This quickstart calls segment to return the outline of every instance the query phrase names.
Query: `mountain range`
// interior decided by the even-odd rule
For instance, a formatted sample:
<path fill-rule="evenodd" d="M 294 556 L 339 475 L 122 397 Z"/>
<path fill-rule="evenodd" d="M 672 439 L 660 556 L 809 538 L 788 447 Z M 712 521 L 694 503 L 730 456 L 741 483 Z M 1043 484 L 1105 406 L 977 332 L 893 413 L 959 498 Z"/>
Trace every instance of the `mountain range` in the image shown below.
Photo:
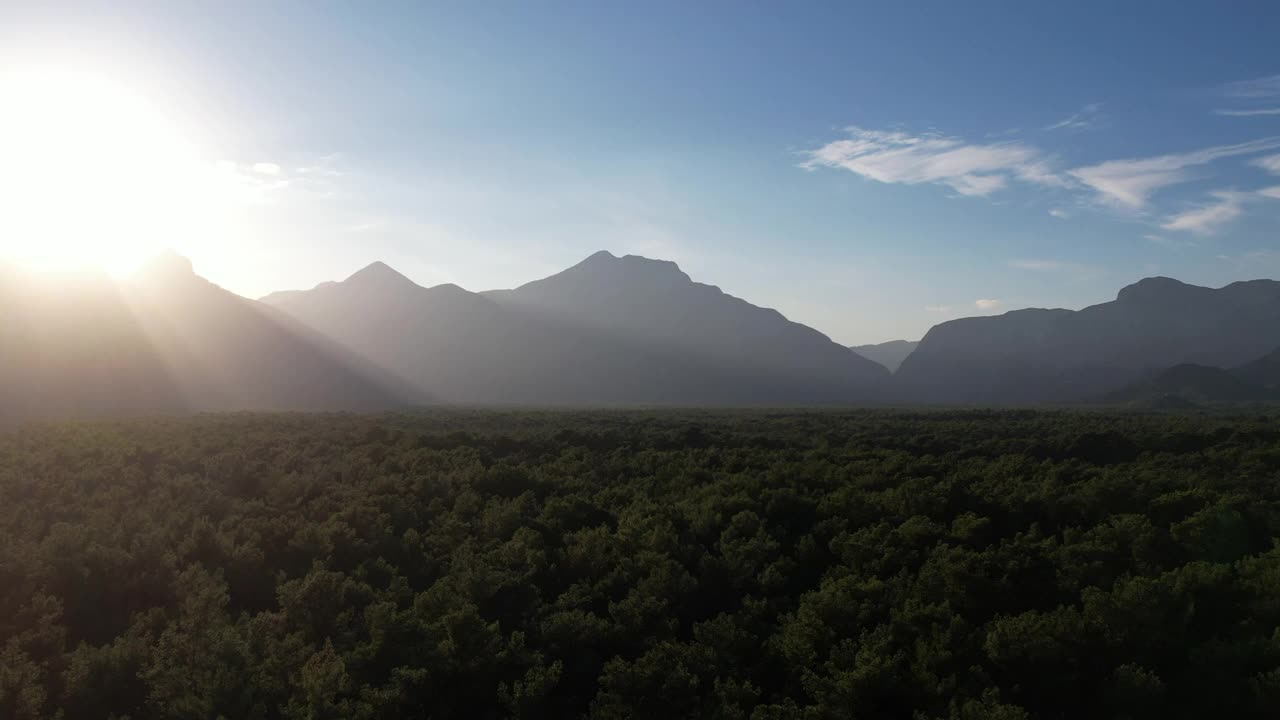
<path fill-rule="evenodd" d="M 473 403 L 725 405 L 858 404 L 882 399 L 889 372 L 812 329 L 689 278 L 674 263 L 600 252 L 556 275 L 509 290 L 472 293 L 451 284 L 424 288 L 379 262 L 341 282 L 325 283 L 311 290 L 274 293 L 261 300 L 345 346 L 361 350 L 368 359 L 448 401 Z"/>
<path fill-rule="evenodd" d="M 424 394 L 267 305 L 235 295 L 195 275 L 186 259 L 170 255 L 155 259 L 129 283 L 118 283 L 103 275 L 57 276 L 6 271 L 0 274 L 0 306 L 6 310 L 0 325 L 0 420 L 244 410 L 370 410 L 429 400 Z"/>
<path fill-rule="evenodd" d="M 1263 279 L 1212 289 L 1152 277 L 1122 289 L 1115 300 L 1079 310 L 1031 309 L 946 322 L 932 328 L 919 343 L 902 341 L 849 348 L 779 314 L 695 281 L 671 262 L 599 252 L 558 274 L 511 289 L 475 293 L 453 285 L 422 287 L 383 263 L 374 263 L 343 280 L 250 301 L 198 277 L 187 260 L 172 254 L 158 258 L 126 282 L 99 276 L 55 276 L 0 269 L 0 422 L 37 418 L 250 410 L 371 410 L 435 403 L 616 406 L 623 405 L 747 406 L 907 404 L 1027 405 L 1088 401 L 1141 403 L 1176 397 L 1191 403 L 1280 402 L 1280 283 Z"/>
<path fill-rule="evenodd" d="M 918 345 L 918 341 L 894 340 L 882 343 L 854 346 L 850 347 L 854 352 L 883 366 L 891 372 L 896 372 L 903 362 L 915 349 Z"/>
<path fill-rule="evenodd" d="M 1183 407 L 1199 405 L 1242 405 L 1280 402 L 1280 349 L 1248 364 L 1235 368 L 1224 368 L 1185 363 L 1158 372 L 1131 385 L 1096 399 L 1100 404 L 1124 404 L 1155 407 Z"/>
<path fill-rule="evenodd" d="M 1189 285 L 1169 278 L 1157 277 L 1142 280 L 1121 290 L 1115 300 L 1075 311 L 1060 309 L 1026 309 L 993 316 L 954 320 L 932 327 L 895 374 L 896 397 L 902 401 L 941 404 L 1013 405 L 1071 401 L 1099 396 L 1134 383 L 1153 372 L 1183 364 L 1225 368 L 1248 364 L 1280 347 L 1280 283 L 1269 280 L 1239 282 L 1217 289 Z"/>

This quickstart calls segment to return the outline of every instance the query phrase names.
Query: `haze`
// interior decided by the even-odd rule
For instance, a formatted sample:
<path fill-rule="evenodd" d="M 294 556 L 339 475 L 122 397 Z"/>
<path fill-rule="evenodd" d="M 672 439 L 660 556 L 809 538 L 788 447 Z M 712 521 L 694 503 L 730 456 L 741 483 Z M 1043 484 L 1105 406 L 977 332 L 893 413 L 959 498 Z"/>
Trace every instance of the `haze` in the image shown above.
<path fill-rule="evenodd" d="M 161 0 L 0 2 L 0 720 L 547 720 L 889 720 L 1263 720 L 1280 714 L 1280 2 L 765 2 Z"/>
<path fill-rule="evenodd" d="M 1160 12 L 1102 4 L 771 7 L 734 4 L 433 6 L 421 3 L 331 4 L 9 3 L 0 9 L 1 170 L 0 253 L 25 265 L 46 268 L 101 266 L 121 275 L 163 248 L 176 248 L 217 284 L 247 297 L 313 286 L 382 260 L 424 287 L 451 282 L 473 291 L 515 287 L 570 266 L 599 249 L 676 261 L 689 275 L 818 329 L 845 346 L 920 337 L 938 321 L 1028 307 L 1078 308 L 1112 299 L 1117 289 L 1152 274 L 1215 287 L 1280 272 L 1275 240 L 1280 214 L 1280 73 L 1274 53 L 1275 9 L 1268 3 L 1184 4 Z"/>

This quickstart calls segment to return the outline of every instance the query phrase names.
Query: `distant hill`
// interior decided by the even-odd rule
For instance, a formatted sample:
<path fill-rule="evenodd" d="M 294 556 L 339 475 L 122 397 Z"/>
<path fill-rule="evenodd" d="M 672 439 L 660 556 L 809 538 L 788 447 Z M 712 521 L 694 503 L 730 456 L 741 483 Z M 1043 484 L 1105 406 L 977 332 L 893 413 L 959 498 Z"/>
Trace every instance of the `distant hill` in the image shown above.
<path fill-rule="evenodd" d="M 344 280 L 249 301 L 198 277 L 187 260 L 168 254 L 122 283 L 101 275 L 40 275 L 0 265 L 0 419 L 236 410 L 369 410 L 430 402 L 539 405 L 801 406 L 885 403 L 1005 405 L 1095 401 L 1179 405 L 1271 401 L 1280 384 L 1280 283 L 1263 279 L 1212 289 L 1151 277 L 1121 290 L 1115 300 L 1079 310 L 1029 309 L 941 323 L 917 343 L 898 341 L 849 349 L 817 331 L 691 278 L 672 262 L 600 252 L 557 274 L 512 289 L 475 293 L 453 285 L 422 287 L 383 263 L 374 263 Z"/>
<path fill-rule="evenodd" d="M 1227 369 L 1190 364 L 1182 364 L 1161 371 L 1121 389 L 1103 396 L 1097 401 L 1107 404 L 1137 404 L 1149 406 L 1206 405 L 1243 405 L 1280 403 L 1280 348 L 1258 359 L 1236 368 Z"/>
<path fill-rule="evenodd" d="M 919 345 L 918 341 L 895 340 L 882 343 L 856 346 L 850 347 L 854 352 L 885 367 L 891 372 L 896 372 L 902 363 L 915 349 Z"/>
<path fill-rule="evenodd" d="M 379 262 L 341 282 L 324 284 L 312 290 L 272 294 L 262 300 L 443 398 L 458 402 L 548 404 L 826 404 L 864 402 L 876 397 L 889 373 L 816 331 L 691 279 L 673 263 L 631 256 L 619 258 L 602 251 L 559 274 L 511 290 L 472 293 L 455 286 L 421 287 Z"/>
<path fill-rule="evenodd" d="M 152 262 L 130 281 L 118 282 L 103 275 L 51 275 L 8 271 L 0 287 L 0 305 L 6 309 L 0 320 L 0 420 L 237 410 L 324 410 L 385 408 L 422 398 L 414 391 L 272 308 L 232 294 L 195 275 L 186 259 L 169 255 Z"/>
<path fill-rule="evenodd" d="M 1191 364 L 1222 368 L 1240 366 L 1280 346 L 1280 283 L 1268 280 L 1240 282 L 1218 289 L 1193 286 L 1167 278 L 1149 278 L 1121 290 L 1116 300 L 1080 310 L 1021 310 L 997 316 L 955 320 L 933 327 L 895 375 L 896 396 L 905 401 L 934 403 L 1019 404 L 1077 400 L 1105 395 L 1170 366 Z"/>
<path fill-rule="evenodd" d="M 1240 376 L 1253 383 L 1271 389 L 1280 390 L 1280 347 L 1276 350 L 1256 360 L 1242 366 L 1237 370 Z"/>
<path fill-rule="evenodd" d="M 1099 399 L 1103 404 L 1135 404 L 1156 407 L 1176 407 L 1186 405 L 1244 405 L 1280 402 L 1280 392 L 1251 381 L 1240 371 L 1190 364 L 1181 364 L 1165 370 L 1120 390 L 1108 394 Z"/>

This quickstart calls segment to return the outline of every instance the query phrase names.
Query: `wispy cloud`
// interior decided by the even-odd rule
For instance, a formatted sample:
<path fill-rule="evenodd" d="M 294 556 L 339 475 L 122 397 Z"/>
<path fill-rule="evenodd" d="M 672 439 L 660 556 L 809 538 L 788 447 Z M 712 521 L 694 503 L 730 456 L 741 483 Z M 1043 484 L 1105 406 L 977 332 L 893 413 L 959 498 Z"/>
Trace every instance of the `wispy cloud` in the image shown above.
<path fill-rule="evenodd" d="M 1221 190 L 1209 193 L 1215 201 L 1175 215 L 1160 226 L 1171 231 L 1182 231 L 1200 234 L 1213 234 L 1243 214 L 1245 205 L 1255 201 L 1280 200 L 1280 186 L 1273 186 L 1247 192 L 1235 190 Z"/>
<path fill-rule="evenodd" d="M 1209 194 L 1215 198 L 1215 202 L 1174 215 L 1160 226 L 1166 230 L 1185 231 L 1203 235 L 1212 234 L 1227 224 L 1237 219 L 1243 212 L 1243 206 L 1250 194 L 1232 191 L 1217 191 Z"/>
<path fill-rule="evenodd" d="M 1102 103 L 1090 103 L 1068 117 L 1044 127 L 1043 130 L 1049 131 L 1058 130 L 1080 130 L 1095 127 L 1102 118 L 1101 113 Z"/>
<path fill-rule="evenodd" d="M 1103 202 L 1128 209 L 1142 209 L 1154 192 L 1162 188 L 1192 179 L 1186 168 L 1208 164 L 1222 158 L 1259 153 L 1280 147 L 1280 137 L 1271 137 L 1239 144 L 1212 147 L 1190 152 L 1145 158 L 1113 160 L 1072 170 L 1068 174 L 1094 190 Z"/>
<path fill-rule="evenodd" d="M 1254 201 L 1280 199 L 1280 186 L 1273 186 L 1254 191 L 1221 190 L 1209 193 L 1216 201 L 1175 215 L 1168 219 L 1161 227 L 1170 230 L 1180 230 L 1208 236 L 1243 215 L 1245 205 Z"/>
<path fill-rule="evenodd" d="M 977 308 L 983 310 L 992 310 L 997 308 L 1002 305 L 1002 301 L 995 299 L 979 299 L 974 302 L 974 304 Z"/>
<path fill-rule="evenodd" d="M 1082 280 L 1097 276 L 1099 271 L 1097 267 L 1070 261 L 1039 258 L 1019 259 L 1012 260 L 1007 263 L 1010 267 L 1031 272 L 1056 274 L 1076 280 Z"/>
<path fill-rule="evenodd" d="M 251 168 L 253 172 L 264 175 L 276 176 L 281 173 L 281 167 L 279 164 L 267 162 L 260 162 L 253 164 Z"/>
<path fill-rule="evenodd" d="M 232 161 L 219 161 L 212 166 L 219 185 L 243 202 L 254 204 L 270 202 L 276 193 L 290 186 L 288 179 L 277 174 L 257 172 L 257 164 L 243 164 Z"/>
<path fill-rule="evenodd" d="M 1221 94 L 1227 97 L 1245 99 L 1252 99 L 1280 97 L 1280 74 L 1229 83 L 1221 87 Z"/>
<path fill-rule="evenodd" d="M 346 173 L 337 166 L 344 156 L 340 153 L 329 153 L 317 157 L 308 164 L 297 167 L 295 171 L 298 176 L 310 176 L 341 177 Z"/>
<path fill-rule="evenodd" d="M 1230 83 L 1218 88 L 1217 95 L 1246 107 L 1239 108 L 1224 108 L 1212 110 L 1214 114 L 1231 117 L 1246 117 L 1280 115 L 1280 107 L 1275 107 L 1275 101 L 1280 99 L 1280 74 Z M 1264 104 L 1268 107 L 1258 107 Z"/>
<path fill-rule="evenodd" d="M 1151 243 L 1167 247 L 1193 247 L 1197 244 L 1188 240 L 1173 238 L 1155 234 L 1145 234 L 1144 239 Z"/>
<path fill-rule="evenodd" d="M 1008 264 L 1012 267 L 1020 269 L 1043 272 L 1068 271 L 1077 271 L 1089 269 L 1088 267 L 1074 262 L 1045 259 L 1019 259 L 1010 261 Z"/>
<path fill-rule="evenodd" d="M 382 231 L 388 229 L 388 222 L 380 218 L 358 221 L 346 226 L 344 230 L 351 233 L 368 233 Z"/>
<path fill-rule="evenodd" d="M 1258 249 L 1233 255 L 1224 254 L 1218 255 L 1217 259 L 1235 266 L 1238 271 L 1248 273 L 1256 277 L 1273 277 L 1280 269 L 1280 251 L 1269 249 Z"/>
<path fill-rule="evenodd" d="M 919 184 L 926 183 L 945 185 L 965 196 L 986 196 L 1006 186 L 1011 179 L 1043 185 L 1060 186 L 1064 180 L 1051 171 L 1047 160 L 1038 149 L 1022 143 L 972 144 L 956 138 L 933 133 L 920 135 L 850 127 L 846 129 L 850 138 L 834 141 L 807 153 L 808 158 L 801 166 L 807 169 L 823 167 L 844 169 L 866 178 L 883 183 Z"/>
<path fill-rule="evenodd" d="M 1056 167 L 1054 158 L 1035 146 L 1021 141 L 973 143 L 937 132 L 916 134 L 900 131 L 877 131 L 854 126 L 846 129 L 848 136 L 806 153 L 801 166 L 806 169 L 830 168 L 843 169 L 868 179 L 887 184 L 929 184 L 946 186 L 963 196 L 986 197 L 1016 182 L 1057 188 L 1075 193 L 1085 193 L 1114 208 L 1130 211 L 1145 211 L 1153 196 L 1162 189 L 1206 176 L 1195 169 L 1227 158 L 1257 155 L 1280 149 L 1280 136 L 1159 156 L 1115 159 L 1062 171 Z M 1258 191 L 1220 190 L 1210 194 L 1210 201 L 1167 216 L 1160 226 L 1166 230 L 1210 235 L 1240 217 L 1248 203 L 1280 192 L 1276 187 Z M 1065 128 L 1085 121 L 1080 118 L 1100 113 L 1100 106 L 1092 105 L 1050 128 Z M 1252 163 L 1272 173 L 1280 174 L 1280 153 L 1254 159 Z M 1060 219 L 1072 217 L 1072 211 L 1060 205 L 1048 209 L 1049 216 Z M 1262 92 L 1242 85 L 1231 92 Z M 1048 269 L 1026 265 L 1022 269 Z"/>
<path fill-rule="evenodd" d="M 1280 115 L 1280 108 L 1258 108 L 1260 109 L 1243 110 L 1221 109 L 1216 109 L 1211 112 L 1216 115 L 1232 117 L 1244 117 L 1263 116 Z"/>
<path fill-rule="evenodd" d="M 1276 154 L 1263 157 L 1255 160 L 1253 164 L 1266 170 L 1271 173 L 1280 175 L 1280 154 Z"/>

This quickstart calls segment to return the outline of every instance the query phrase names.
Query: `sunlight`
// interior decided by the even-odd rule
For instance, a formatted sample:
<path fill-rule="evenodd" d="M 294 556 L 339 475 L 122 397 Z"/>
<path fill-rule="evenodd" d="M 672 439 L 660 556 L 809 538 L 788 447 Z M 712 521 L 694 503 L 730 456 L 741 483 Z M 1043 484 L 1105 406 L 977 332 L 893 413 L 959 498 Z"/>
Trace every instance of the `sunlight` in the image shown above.
<path fill-rule="evenodd" d="M 205 231 L 225 193 L 216 165 L 203 158 L 180 126 L 160 104 L 112 78 L 81 70 L 0 70 L 0 206 L 0 259 L 43 270 L 103 269 L 116 275 L 127 273 L 156 251 L 177 244 L 189 245 Z"/>

